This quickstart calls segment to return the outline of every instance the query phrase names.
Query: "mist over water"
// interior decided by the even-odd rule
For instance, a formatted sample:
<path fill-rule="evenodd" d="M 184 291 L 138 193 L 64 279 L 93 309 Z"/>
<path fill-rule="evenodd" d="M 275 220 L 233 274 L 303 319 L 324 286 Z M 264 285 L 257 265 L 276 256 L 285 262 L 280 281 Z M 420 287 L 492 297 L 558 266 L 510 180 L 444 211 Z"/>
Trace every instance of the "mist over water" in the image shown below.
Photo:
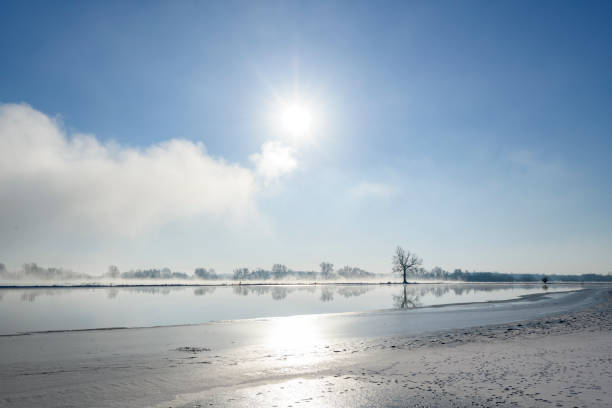
<path fill-rule="evenodd" d="M 549 287 L 533 284 L 431 284 L 409 285 L 252 285 L 177 287 L 172 286 L 46 288 L 0 289 L 0 335 L 37 331 L 89 329 L 119 327 L 142 327 L 204 323 L 213 321 L 309 314 L 355 312 L 362 312 L 386 309 L 409 309 L 438 305 L 513 299 L 525 295 L 550 291 L 562 291 L 580 289 L 580 285 L 556 285 Z"/>

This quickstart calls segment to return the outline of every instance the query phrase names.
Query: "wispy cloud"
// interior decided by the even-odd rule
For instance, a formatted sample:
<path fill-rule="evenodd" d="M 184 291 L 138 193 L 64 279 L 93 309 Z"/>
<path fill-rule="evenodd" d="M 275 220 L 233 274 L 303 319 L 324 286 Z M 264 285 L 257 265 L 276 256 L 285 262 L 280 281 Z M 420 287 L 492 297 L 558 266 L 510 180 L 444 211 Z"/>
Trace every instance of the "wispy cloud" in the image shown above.
<path fill-rule="evenodd" d="M 296 154 L 296 150 L 292 147 L 279 141 L 268 141 L 262 145 L 261 152 L 251 155 L 250 159 L 255 166 L 256 174 L 263 180 L 264 184 L 268 184 L 293 171 L 297 168 L 298 164 Z"/>

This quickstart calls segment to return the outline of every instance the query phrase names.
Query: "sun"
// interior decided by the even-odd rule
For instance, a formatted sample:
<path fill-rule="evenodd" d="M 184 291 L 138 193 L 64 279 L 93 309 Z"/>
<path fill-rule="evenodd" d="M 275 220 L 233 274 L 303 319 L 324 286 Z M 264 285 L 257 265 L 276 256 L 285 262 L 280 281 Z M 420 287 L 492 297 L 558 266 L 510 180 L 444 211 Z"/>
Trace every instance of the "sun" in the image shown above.
<path fill-rule="evenodd" d="M 279 124 L 282 131 L 292 136 L 305 136 L 310 134 L 313 130 L 314 118 L 312 110 L 307 105 L 297 102 L 291 102 L 293 103 L 284 104 L 281 108 L 279 114 Z"/>

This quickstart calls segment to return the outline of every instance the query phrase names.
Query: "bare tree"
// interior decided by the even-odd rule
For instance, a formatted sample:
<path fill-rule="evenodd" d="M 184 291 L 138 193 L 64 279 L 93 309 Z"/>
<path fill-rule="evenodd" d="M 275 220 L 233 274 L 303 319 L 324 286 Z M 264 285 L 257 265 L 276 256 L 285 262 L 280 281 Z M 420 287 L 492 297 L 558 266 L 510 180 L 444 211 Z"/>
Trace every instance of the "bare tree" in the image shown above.
<path fill-rule="evenodd" d="M 403 274 L 403 284 L 407 284 L 407 274 L 416 270 L 418 266 L 422 264 L 422 260 L 416 255 L 407 250 L 405 250 L 400 246 L 398 246 L 393 257 L 393 270 L 394 272 Z"/>
<path fill-rule="evenodd" d="M 117 266 L 113 265 L 111 265 L 110 267 L 109 265 L 108 271 L 105 275 L 111 278 L 117 278 L 120 276 L 120 272 Z"/>
<path fill-rule="evenodd" d="M 271 272 L 275 280 L 276 279 L 281 279 L 286 277 L 287 276 L 288 270 L 287 266 L 286 266 L 282 264 L 274 264 Z"/>
<path fill-rule="evenodd" d="M 207 269 L 205 268 L 196 268 L 194 271 L 194 275 L 199 278 L 202 279 L 216 279 L 218 278 L 216 273 L 214 269 L 212 268 Z"/>
<path fill-rule="evenodd" d="M 331 278 L 333 271 L 333 263 L 323 262 L 320 265 L 321 270 L 321 274 L 324 279 L 328 279 Z"/>

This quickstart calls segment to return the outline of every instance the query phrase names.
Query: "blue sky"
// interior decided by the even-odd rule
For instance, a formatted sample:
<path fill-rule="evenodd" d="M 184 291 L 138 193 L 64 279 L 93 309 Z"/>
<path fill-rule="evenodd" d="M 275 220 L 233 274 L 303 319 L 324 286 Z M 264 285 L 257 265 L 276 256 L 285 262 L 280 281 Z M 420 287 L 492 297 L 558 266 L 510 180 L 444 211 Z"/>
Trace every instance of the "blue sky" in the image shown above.
<path fill-rule="evenodd" d="M 393 249 L 398 243 L 422 255 L 425 266 L 509 272 L 578 273 L 612 271 L 612 164 L 612 87 L 611 6 L 609 2 L 186 2 L 24 2 L 0 5 L 0 137 L 10 164 L 0 167 L 0 217 L 2 261 L 13 267 L 29 261 L 98 273 L 113 263 L 124 269 L 159 265 L 187 271 L 196 266 L 211 266 L 226 272 L 237 266 L 266 267 L 279 261 L 295 268 L 314 269 L 324 260 L 387 273 Z M 317 120 L 298 143 L 270 120 L 279 109 L 279 100 L 303 103 Z M 84 150 L 80 134 L 96 146 Z M 187 145 L 168 145 L 169 141 L 189 141 Z"/>

